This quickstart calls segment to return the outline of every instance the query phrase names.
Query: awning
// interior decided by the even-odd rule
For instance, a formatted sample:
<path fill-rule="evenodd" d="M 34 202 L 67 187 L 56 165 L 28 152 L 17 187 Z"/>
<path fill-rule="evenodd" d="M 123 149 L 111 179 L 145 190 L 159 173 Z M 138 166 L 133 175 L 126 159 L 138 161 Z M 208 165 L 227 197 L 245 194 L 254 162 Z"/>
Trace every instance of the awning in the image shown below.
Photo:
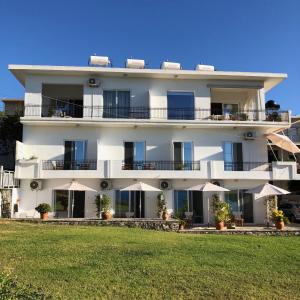
<path fill-rule="evenodd" d="M 286 136 L 275 133 L 270 133 L 266 135 L 267 140 L 268 139 L 275 145 L 282 149 L 295 154 L 296 153 L 300 153 L 300 149 L 298 148 L 296 144 L 295 144 Z"/>

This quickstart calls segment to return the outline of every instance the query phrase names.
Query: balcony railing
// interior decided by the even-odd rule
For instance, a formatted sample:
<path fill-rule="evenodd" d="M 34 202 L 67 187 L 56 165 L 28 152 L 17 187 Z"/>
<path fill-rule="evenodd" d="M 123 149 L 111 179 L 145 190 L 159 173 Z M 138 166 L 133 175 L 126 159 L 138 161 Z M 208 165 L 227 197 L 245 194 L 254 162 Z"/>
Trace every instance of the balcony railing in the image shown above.
<path fill-rule="evenodd" d="M 76 160 L 72 161 L 58 160 L 46 160 L 42 161 L 42 169 L 45 170 L 96 170 L 97 168 L 97 160 Z"/>
<path fill-rule="evenodd" d="M 272 171 L 272 164 L 267 162 L 224 162 L 224 171 Z"/>
<path fill-rule="evenodd" d="M 168 170 L 183 171 L 200 170 L 200 161 L 187 161 L 183 162 L 175 161 L 164 161 L 160 160 L 162 161 L 142 161 L 128 162 L 130 163 L 123 161 L 122 164 L 122 170 Z"/>
<path fill-rule="evenodd" d="M 160 108 L 138 107 L 116 107 L 88 106 L 78 107 L 78 105 L 68 104 L 70 105 L 64 107 L 49 105 L 26 105 L 24 108 L 24 116 L 33 117 L 44 117 L 67 118 L 92 118 L 115 119 L 144 119 L 167 120 L 196 120 L 227 121 L 257 121 L 259 120 L 273 122 L 289 122 L 289 111 L 251 110 L 246 110 L 235 112 L 217 113 L 210 109 L 178 108 Z"/>

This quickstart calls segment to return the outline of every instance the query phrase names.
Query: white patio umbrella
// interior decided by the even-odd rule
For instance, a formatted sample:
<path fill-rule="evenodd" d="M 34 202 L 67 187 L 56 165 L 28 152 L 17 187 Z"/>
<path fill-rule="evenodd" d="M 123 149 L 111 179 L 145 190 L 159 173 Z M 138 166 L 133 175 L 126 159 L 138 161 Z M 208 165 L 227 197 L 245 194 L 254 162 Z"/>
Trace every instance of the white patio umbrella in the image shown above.
<path fill-rule="evenodd" d="M 69 191 L 69 200 L 70 198 L 70 191 L 91 191 L 95 192 L 97 191 L 85 185 L 81 184 L 75 180 L 72 180 L 71 182 L 52 188 L 55 190 L 65 190 Z M 73 217 L 74 201 L 74 194 L 73 192 L 72 207 L 72 215 Z"/>
<path fill-rule="evenodd" d="M 209 183 L 211 182 L 207 182 L 204 184 L 202 184 L 191 187 L 186 190 L 190 191 L 194 191 L 211 192 L 221 192 L 230 191 L 230 190 L 219 186 L 215 184 Z M 208 198 L 208 228 L 210 224 L 210 211 L 209 196 Z"/>
<path fill-rule="evenodd" d="M 271 184 L 267 183 L 265 183 L 265 184 L 257 186 L 257 187 L 247 190 L 246 193 L 256 194 L 258 199 L 259 198 L 273 196 L 281 195 L 285 195 L 291 193 L 288 191 Z M 267 201 L 267 225 L 269 228 L 269 201 Z"/>
<path fill-rule="evenodd" d="M 287 136 L 278 134 L 276 133 L 270 133 L 266 135 L 266 138 L 272 141 L 272 143 L 281 148 L 284 150 L 285 150 L 294 154 L 296 153 L 300 153 L 300 150 L 297 145 L 292 142 Z"/>
<path fill-rule="evenodd" d="M 142 191 L 153 191 L 160 192 L 161 190 L 150 185 L 146 184 L 142 182 L 137 182 L 125 188 L 121 189 L 121 191 L 140 191 L 140 204 L 139 202 L 140 215 L 141 217 L 141 205 Z"/>

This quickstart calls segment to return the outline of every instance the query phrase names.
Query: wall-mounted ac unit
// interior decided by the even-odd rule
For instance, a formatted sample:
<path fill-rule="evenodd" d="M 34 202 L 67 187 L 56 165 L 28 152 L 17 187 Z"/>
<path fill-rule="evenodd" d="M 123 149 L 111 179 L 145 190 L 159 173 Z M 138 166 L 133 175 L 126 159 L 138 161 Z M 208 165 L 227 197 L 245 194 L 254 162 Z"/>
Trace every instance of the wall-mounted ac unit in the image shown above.
<path fill-rule="evenodd" d="M 160 183 L 160 189 L 163 190 L 167 190 L 171 189 L 171 182 L 167 180 L 161 180 Z"/>
<path fill-rule="evenodd" d="M 100 189 L 103 190 L 111 190 L 112 188 L 112 182 L 109 180 L 102 180 L 100 183 Z"/>
<path fill-rule="evenodd" d="M 42 190 L 42 180 L 39 180 L 35 179 L 30 182 L 30 186 L 31 190 Z"/>
<path fill-rule="evenodd" d="M 181 69 L 181 65 L 180 63 L 172 62 L 164 61 L 161 65 L 161 69 L 170 70 L 179 70 Z"/>
<path fill-rule="evenodd" d="M 245 132 L 244 135 L 244 139 L 249 140 L 254 140 L 256 136 L 256 133 L 252 131 L 247 131 L 249 132 Z"/>
<path fill-rule="evenodd" d="M 98 87 L 100 86 L 100 82 L 99 79 L 95 78 L 89 78 L 88 83 L 89 86 L 92 87 Z"/>
<path fill-rule="evenodd" d="M 140 59 L 127 59 L 126 62 L 126 68 L 139 69 L 144 69 L 145 67 L 145 61 Z"/>

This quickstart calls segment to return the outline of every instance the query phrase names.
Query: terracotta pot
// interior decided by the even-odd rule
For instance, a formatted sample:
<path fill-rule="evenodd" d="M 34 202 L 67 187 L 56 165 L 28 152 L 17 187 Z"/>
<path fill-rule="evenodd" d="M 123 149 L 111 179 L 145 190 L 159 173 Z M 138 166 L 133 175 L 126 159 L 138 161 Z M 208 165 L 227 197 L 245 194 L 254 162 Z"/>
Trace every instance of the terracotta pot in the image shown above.
<path fill-rule="evenodd" d="M 179 224 L 179 230 L 183 230 L 185 226 L 184 224 Z"/>
<path fill-rule="evenodd" d="M 279 230 L 283 230 L 284 228 L 284 222 L 282 221 L 277 221 L 276 224 L 276 228 Z"/>
<path fill-rule="evenodd" d="M 40 213 L 40 218 L 43 220 L 48 220 L 48 212 L 44 212 L 46 213 Z"/>
<path fill-rule="evenodd" d="M 102 212 L 101 215 L 103 220 L 110 220 L 112 217 L 111 213 L 109 212 Z"/>
<path fill-rule="evenodd" d="M 220 221 L 222 222 L 216 222 L 216 229 L 219 230 L 223 230 L 224 228 L 224 221 Z"/>
<path fill-rule="evenodd" d="M 162 215 L 162 219 L 164 220 L 168 220 L 169 216 L 167 212 L 163 212 Z"/>

